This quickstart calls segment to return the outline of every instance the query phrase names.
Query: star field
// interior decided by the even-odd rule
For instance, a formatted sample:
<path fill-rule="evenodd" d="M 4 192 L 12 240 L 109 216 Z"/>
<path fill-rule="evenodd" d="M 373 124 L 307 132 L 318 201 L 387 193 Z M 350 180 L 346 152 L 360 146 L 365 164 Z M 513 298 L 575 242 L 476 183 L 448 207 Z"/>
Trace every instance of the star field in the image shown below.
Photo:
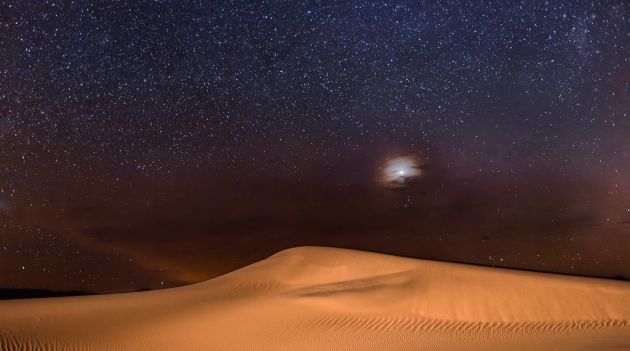
<path fill-rule="evenodd" d="M 609 277 L 629 274 L 630 225 L 630 7 L 625 1 L 514 1 L 379 2 L 262 1 L 0 1 L 0 286 L 41 287 L 115 291 L 161 286 L 206 279 L 293 245 L 334 245 L 436 259 Z M 422 157 L 427 175 L 415 185 L 393 191 L 379 186 L 375 175 L 386 159 L 403 155 Z"/>

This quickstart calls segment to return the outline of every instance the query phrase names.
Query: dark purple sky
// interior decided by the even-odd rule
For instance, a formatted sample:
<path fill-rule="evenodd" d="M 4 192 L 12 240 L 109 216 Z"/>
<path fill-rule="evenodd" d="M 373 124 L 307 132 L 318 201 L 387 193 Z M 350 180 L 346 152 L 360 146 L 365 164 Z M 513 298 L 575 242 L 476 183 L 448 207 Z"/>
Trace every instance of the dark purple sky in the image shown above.
<path fill-rule="evenodd" d="M 621 1 L 482 2 L 475 1 L 351 2 L 81 1 L 0 1 L 0 287 L 123 291 L 174 285 L 207 279 L 295 245 L 332 245 L 426 258 L 607 277 L 630 274 L 630 5 Z M 425 164 L 422 177 L 410 185 L 393 189 L 378 183 L 378 170 L 388 158 L 412 154 Z"/>

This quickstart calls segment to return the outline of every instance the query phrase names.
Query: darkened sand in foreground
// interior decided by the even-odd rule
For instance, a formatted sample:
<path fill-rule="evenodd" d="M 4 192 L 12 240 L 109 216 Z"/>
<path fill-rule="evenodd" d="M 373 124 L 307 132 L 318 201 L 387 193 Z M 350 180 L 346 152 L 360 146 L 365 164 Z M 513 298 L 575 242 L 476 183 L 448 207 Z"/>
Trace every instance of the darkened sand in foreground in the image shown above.
<path fill-rule="evenodd" d="M 283 251 L 265 260 L 209 281 L 180 288 L 138 293 L 0 302 L 0 350 L 355 350 L 630 350 L 630 283 L 623 282 L 535 273 L 405 258 L 350 250 L 315 247 L 303 247 Z"/>

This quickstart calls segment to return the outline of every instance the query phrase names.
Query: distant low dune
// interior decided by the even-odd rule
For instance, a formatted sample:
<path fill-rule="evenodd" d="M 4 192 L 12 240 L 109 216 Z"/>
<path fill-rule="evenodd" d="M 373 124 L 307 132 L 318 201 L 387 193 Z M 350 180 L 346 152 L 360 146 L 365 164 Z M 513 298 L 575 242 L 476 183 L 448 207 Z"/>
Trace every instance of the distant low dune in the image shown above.
<path fill-rule="evenodd" d="M 0 301 L 0 349 L 4 351 L 23 350 L 478 350 L 630 350 L 630 283 L 618 281 L 545 274 L 405 258 L 351 250 L 316 247 L 301 247 L 283 251 L 257 263 L 203 283 L 173 289 L 123 294 L 9 301 Z"/>

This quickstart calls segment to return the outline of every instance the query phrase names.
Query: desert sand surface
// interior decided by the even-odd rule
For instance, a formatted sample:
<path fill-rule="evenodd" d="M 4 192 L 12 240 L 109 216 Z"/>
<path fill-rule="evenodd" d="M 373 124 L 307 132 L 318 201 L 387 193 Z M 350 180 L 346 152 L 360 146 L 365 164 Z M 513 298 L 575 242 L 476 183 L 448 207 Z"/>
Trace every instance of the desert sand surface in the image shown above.
<path fill-rule="evenodd" d="M 617 281 L 537 273 L 406 258 L 352 250 L 318 247 L 301 247 L 282 251 L 264 260 L 212 280 L 179 288 L 125 294 L 5 301 L 0 301 L 0 350 L 333 350 L 630 350 L 630 283 Z"/>

